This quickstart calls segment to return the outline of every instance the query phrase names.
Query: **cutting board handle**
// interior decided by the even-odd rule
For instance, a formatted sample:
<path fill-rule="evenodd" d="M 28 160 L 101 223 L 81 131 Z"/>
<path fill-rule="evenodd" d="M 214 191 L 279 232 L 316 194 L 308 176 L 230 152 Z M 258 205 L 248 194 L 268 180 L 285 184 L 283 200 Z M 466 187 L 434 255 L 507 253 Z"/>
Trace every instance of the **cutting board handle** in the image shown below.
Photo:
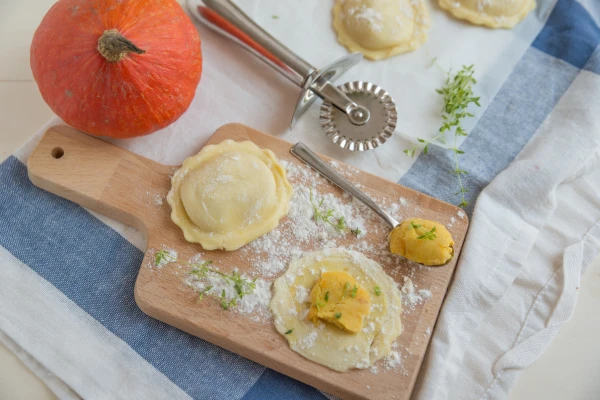
<path fill-rule="evenodd" d="M 143 216 L 149 212 L 155 211 L 156 203 L 164 198 L 164 187 L 170 187 L 162 182 L 168 180 L 170 172 L 173 168 L 155 162 L 88 135 L 76 131 L 66 126 L 54 126 L 46 132 L 29 158 L 27 164 L 29 177 L 34 185 L 72 201 L 80 205 L 134 227 L 147 234 Z"/>

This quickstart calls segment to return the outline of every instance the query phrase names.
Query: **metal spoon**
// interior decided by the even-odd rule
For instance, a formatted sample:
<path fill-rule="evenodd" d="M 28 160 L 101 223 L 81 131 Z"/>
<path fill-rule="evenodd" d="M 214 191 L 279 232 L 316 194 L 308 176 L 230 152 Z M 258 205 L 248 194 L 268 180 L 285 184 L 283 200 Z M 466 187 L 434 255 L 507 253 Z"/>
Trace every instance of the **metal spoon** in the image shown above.
<path fill-rule="evenodd" d="M 400 222 L 395 219 L 381 208 L 375 202 L 346 179 L 335 171 L 315 153 L 304 144 L 300 142 L 291 147 L 290 151 L 293 155 L 314 169 L 329 181 L 357 199 L 368 207 L 387 223 L 388 226 L 393 230 L 400 226 Z M 429 265 L 419 264 L 430 267 L 440 267 L 448 264 L 454 258 L 454 250 L 452 247 L 452 253 L 450 259 L 443 264 L 439 265 Z"/>

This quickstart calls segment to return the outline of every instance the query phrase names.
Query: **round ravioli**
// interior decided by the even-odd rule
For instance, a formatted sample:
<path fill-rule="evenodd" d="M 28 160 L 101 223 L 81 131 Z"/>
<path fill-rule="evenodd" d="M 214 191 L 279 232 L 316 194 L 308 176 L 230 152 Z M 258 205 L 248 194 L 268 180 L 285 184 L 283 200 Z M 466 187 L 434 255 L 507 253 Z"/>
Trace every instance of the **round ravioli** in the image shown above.
<path fill-rule="evenodd" d="M 336 0 L 333 10 L 333 25 L 338 37 L 338 41 L 352 52 L 362 52 L 367 59 L 377 60 L 414 50 L 427 40 L 427 33 L 430 23 L 429 13 L 424 0 Z"/>
<path fill-rule="evenodd" d="M 532 10 L 536 7 L 536 0 L 439 0 L 440 7 L 444 9 L 457 18 L 465 20 L 477 25 L 481 25 L 493 28 L 512 28 L 519 22 Z"/>
<path fill-rule="evenodd" d="M 300 259 L 292 261 L 288 270 L 274 282 L 274 294 L 270 306 L 274 315 L 275 327 L 288 341 L 291 348 L 308 359 L 338 371 L 346 371 L 353 368 L 367 368 L 390 353 L 392 343 L 402 333 L 401 314 L 401 294 L 395 282 L 389 277 L 378 263 L 357 252 L 344 249 L 325 249 L 309 253 Z"/>
<path fill-rule="evenodd" d="M 280 219 L 287 214 L 293 190 L 287 179 L 285 170 L 278 162 L 273 152 L 269 150 L 261 149 L 250 141 L 240 142 L 225 140 L 219 144 L 206 146 L 196 155 L 185 160 L 181 168 L 174 173 L 171 182 L 172 186 L 167 199 L 172 208 L 171 219 L 182 229 L 185 239 L 190 242 L 200 243 L 205 250 L 219 249 L 234 250 L 270 231 L 278 225 Z"/>

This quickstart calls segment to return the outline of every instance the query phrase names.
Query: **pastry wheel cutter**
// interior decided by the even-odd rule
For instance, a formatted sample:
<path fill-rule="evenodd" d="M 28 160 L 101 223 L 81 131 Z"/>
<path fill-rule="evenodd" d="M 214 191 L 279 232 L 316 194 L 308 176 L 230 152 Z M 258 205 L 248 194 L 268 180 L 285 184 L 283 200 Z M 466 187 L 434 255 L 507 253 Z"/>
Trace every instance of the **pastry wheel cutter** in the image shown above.
<path fill-rule="evenodd" d="M 373 149 L 383 144 L 394 132 L 397 121 L 396 106 L 391 96 L 381 86 L 361 81 L 349 82 L 336 87 L 332 82 L 361 60 L 363 56 L 359 53 L 352 53 L 333 62 L 324 68 L 319 70 L 294 53 L 261 28 L 230 0 L 187 0 L 187 6 L 196 18 L 205 25 L 231 39 L 261 59 L 302 89 L 291 121 L 291 128 L 317 97 L 323 99 L 320 114 L 320 123 L 326 135 L 335 143 L 343 148 L 354 151 L 363 151 Z"/>

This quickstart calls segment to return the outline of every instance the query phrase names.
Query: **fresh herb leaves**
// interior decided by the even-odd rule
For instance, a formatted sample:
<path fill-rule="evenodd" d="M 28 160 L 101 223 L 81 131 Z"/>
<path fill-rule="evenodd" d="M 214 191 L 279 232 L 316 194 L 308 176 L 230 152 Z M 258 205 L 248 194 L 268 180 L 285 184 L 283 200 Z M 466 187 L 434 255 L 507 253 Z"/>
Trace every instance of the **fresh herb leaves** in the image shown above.
<path fill-rule="evenodd" d="M 417 239 L 427 239 L 432 240 L 438 236 L 435 233 L 436 229 L 435 225 L 431 230 L 422 235 L 418 236 Z"/>
<path fill-rule="evenodd" d="M 415 224 L 412 220 L 411 222 L 411 226 L 413 229 L 417 229 L 422 227 L 423 226 L 419 224 Z"/>
<path fill-rule="evenodd" d="M 352 291 L 351 292 L 351 296 L 352 298 L 356 298 L 358 290 L 358 288 L 356 284 L 353 287 Z"/>
<path fill-rule="evenodd" d="M 292 333 L 294 329 L 293 328 L 288 330 L 285 332 L 285 335 L 288 335 Z"/>
<path fill-rule="evenodd" d="M 327 303 L 329 300 L 329 292 L 328 290 L 325 294 L 324 298 Z"/>
<path fill-rule="evenodd" d="M 340 319 L 342 315 L 340 312 L 338 312 L 334 314 L 334 316 L 336 319 Z"/>
<path fill-rule="evenodd" d="M 477 82 L 474 76 L 474 65 L 464 66 L 455 74 L 444 70 L 437 64 L 436 59 L 432 59 L 432 65 L 436 65 L 447 75 L 445 83 L 442 88 L 436 90 L 437 93 L 443 96 L 444 106 L 442 109 L 442 126 L 439 128 L 438 135 L 430 140 L 425 140 L 418 137 L 418 144 L 413 144 L 411 148 L 403 150 L 410 157 L 414 156 L 416 150 L 421 148 L 424 154 L 428 153 L 429 144 L 438 141 L 445 143 L 445 136 L 446 132 L 454 132 L 454 147 L 448 149 L 453 152 L 454 162 L 454 168 L 451 172 L 457 176 L 459 187 L 459 191 L 454 194 L 460 195 L 460 207 L 464 207 L 468 205 L 464 195 L 469 191 L 464 186 L 462 178 L 468 172 L 459 168 L 459 156 L 465 152 L 457 148 L 457 141 L 460 136 L 467 136 L 468 134 L 462 126 L 462 122 L 465 118 L 475 116 L 467 110 L 471 103 L 479 107 L 480 97 L 475 97 L 473 91 L 473 87 Z"/>
<path fill-rule="evenodd" d="M 334 216 L 334 210 L 330 208 L 328 209 L 323 209 L 324 197 L 318 203 L 314 200 L 313 196 L 312 189 L 310 189 L 310 201 L 313 208 L 313 218 L 315 222 L 321 221 L 329 225 L 334 228 L 337 232 L 342 233 L 351 233 L 358 237 L 362 232 L 359 228 L 352 229 L 347 226 L 344 216 L 338 217 L 340 218 Z"/>
<path fill-rule="evenodd" d="M 205 294 L 209 294 L 208 293 L 213 287 L 214 286 L 209 286 L 203 289 L 204 290 L 199 290 L 198 293 L 198 300 L 202 300 L 203 299 Z"/>
<path fill-rule="evenodd" d="M 381 290 L 379 286 L 375 286 L 374 291 L 374 292 L 376 296 L 380 296 L 381 292 Z"/>
<path fill-rule="evenodd" d="M 237 300 L 241 300 L 246 295 L 253 293 L 256 286 L 255 280 L 249 280 L 243 277 L 235 270 L 230 274 L 224 273 L 214 268 L 208 267 L 213 263 L 210 260 L 199 263 L 184 262 L 179 260 L 167 250 L 159 250 L 155 256 L 155 266 L 162 265 L 173 262 L 177 262 L 191 266 L 192 270 L 188 273 L 200 279 L 206 278 L 211 274 L 219 277 L 231 286 L 235 290 L 236 296 L 229 300 L 224 289 L 222 291 L 220 296 L 222 308 L 226 310 L 237 304 Z M 213 286 L 209 286 L 201 290 L 196 290 L 199 294 L 199 300 L 203 300 L 204 296 L 209 294 Z"/>
<path fill-rule="evenodd" d="M 224 310 L 228 310 L 231 306 L 235 306 L 237 303 L 237 298 L 234 298 L 230 300 L 227 299 L 226 293 L 224 289 L 223 289 L 221 293 L 221 303 L 220 301 L 221 306 Z"/>
<path fill-rule="evenodd" d="M 160 250 L 162 251 L 158 251 L 155 255 L 155 259 L 154 264 L 156 266 L 161 266 L 163 265 L 177 260 L 177 258 L 171 254 L 168 250 Z"/>
<path fill-rule="evenodd" d="M 343 294 L 341 298 L 342 299 L 344 299 L 346 297 L 348 288 L 349 288 L 349 282 L 346 282 L 343 289 Z"/>

